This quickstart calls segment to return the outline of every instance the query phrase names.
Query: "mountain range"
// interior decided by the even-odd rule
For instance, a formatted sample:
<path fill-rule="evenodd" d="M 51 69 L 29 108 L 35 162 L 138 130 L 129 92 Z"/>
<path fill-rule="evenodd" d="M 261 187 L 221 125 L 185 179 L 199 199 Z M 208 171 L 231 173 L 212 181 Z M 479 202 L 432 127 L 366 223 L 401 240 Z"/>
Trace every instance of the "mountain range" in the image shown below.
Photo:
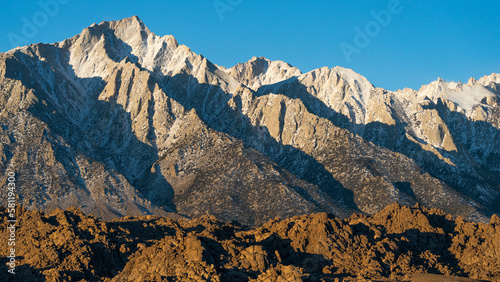
<path fill-rule="evenodd" d="M 3 173 L 0 183 L 7 184 L 7 171 L 16 172 L 18 202 L 26 208 L 46 211 L 73 206 L 103 219 L 150 214 L 180 218 L 197 218 L 208 214 L 227 222 L 236 221 L 245 225 L 259 225 L 277 216 L 284 218 L 316 212 L 329 212 L 343 219 L 356 212 L 372 215 L 394 202 L 411 207 L 417 203 L 477 222 L 488 222 L 492 214 L 500 212 L 500 74 L 491 74 L 478 80 L 471 78 L 466 84 L 436 80 L 418 90 L 408 89 L 390 91 L 376 87 L 361 75 L 342 67 L 316 69 L 306 73 L 284 62 L 257 57 L 229 68 L 217 65 L 181 44 L 172 36 L 159 36 L 150 31 L 137 16 L 120 20 L 93 24 L 74 37 L 52 44 L 37 43 L 0 53 L 0 169 Z M 2 191 L 2 204 L 6 205 L 6 191 Z"/>

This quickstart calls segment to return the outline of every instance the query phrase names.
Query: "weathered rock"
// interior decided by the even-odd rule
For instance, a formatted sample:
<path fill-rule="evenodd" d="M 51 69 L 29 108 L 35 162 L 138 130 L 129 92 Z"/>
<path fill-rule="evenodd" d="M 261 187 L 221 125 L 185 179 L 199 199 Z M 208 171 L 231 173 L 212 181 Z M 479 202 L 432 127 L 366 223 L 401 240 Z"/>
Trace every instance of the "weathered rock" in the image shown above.
<path fill-rule="evenodd" d="M 319 213 L 272 220 L 258 228 L 248 228 L 221 222 L 211 215 L 189 221 L 152 216 L 130 217 L 103 222 L 91 216 L 85 216 L 79 209 L 57 210 L 50 214 L 20 208 L 18 212 L 18 228 L 16 232 L 16 253 L 17 261 L 15 281 L 243 281 L 359 281 L 363 279 L 409 281 L 421 281 L 425 278 L 431 281 L 470 281 L 465 278 L 500 281 L 500 230 L 496 222 L 488 224 L 468 222 L 460 218 L 454 218 L 440 211 L 417 206 L 410 208 L 394 204 L 372 217 L 356 214 L 347 219 L 339 219 L 330 214 Z M 0 226 L 0 238 L 4 243 L 8 234 L 4 226 Z M 0 220 L 5 222 L 8 212 L 1 207 Z M 6 275 L 6 260 L 4 256 L 1 271 Z M 435 274 L 425 276 L 421 273 Z"/>

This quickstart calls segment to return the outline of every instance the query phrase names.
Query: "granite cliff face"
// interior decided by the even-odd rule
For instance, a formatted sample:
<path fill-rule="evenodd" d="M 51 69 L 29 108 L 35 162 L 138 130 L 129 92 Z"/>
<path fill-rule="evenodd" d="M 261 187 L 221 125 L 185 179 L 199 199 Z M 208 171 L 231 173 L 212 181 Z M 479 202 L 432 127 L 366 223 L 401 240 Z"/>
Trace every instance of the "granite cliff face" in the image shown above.
<path fill-rule="evenodd" d="M 74 37 L 52 44 L 32 44 L 0 54 L 0 130 L 0 170 L 5 172 L 0 181 L 5 184 L 7 171 L 16 171 L 19 201 L 24 207 L 48 211 L 56 207 L 78 206 L 83 212 L 107 219 L 128 215 L 154 214 L 196 218 L 208 214 L 229 222 L 235 220 L 248 225 L 259 225 L 276 216 L 287 217 L 315 212 L 330 212 L 342 218 L 356 212 L 374 214 L 393 202 L 409 205 L 418 203 L 475 221 L 487 221 L 492 214 L 500 212 L 500 126 L 499 93 L 500 76 L 496 74 L 463 84 L 436 81 L 418 91 L 407 89 L 391 92 L 374 86 L 359 74 L 344 68 L 323 68 L 304 73 L 284 62 L 255 58 L 230 68 L 218 66 L 179 43 L 171 36 L 156 36 L 136 16 L 122 20 L 91 25 Z"/>
<path fill-rule="evenodd" d="M 58 209 L 49 214 L 19 209 L 16 245 L 18 264 L 12 281 L 269 281 L 365 281 L 370 278 L 376 281 L 455 281 L 500 281 L 500 218 L 494 214 L 488 224 L 468 222 L 460 218 L 454 218 L 437 209 L 427 209 L 417 205 L 411 208 L 393 204 L 373 216 L 357 214 L 342 220 L 328 213 L 318 213 L 282 219 L 272 219 L 255 228 L 249 228 L 220 221 L 211 215 L 188 221 L 155 216 L 129 217 L 103 222 L 74 208 L 63 211 Z M 2 224 L 0 228 L 0 239 L 7 240 L 8 233 Z M 8 214 L 5 209 L 0 208 L 0 219 L 6 221 Z"/>

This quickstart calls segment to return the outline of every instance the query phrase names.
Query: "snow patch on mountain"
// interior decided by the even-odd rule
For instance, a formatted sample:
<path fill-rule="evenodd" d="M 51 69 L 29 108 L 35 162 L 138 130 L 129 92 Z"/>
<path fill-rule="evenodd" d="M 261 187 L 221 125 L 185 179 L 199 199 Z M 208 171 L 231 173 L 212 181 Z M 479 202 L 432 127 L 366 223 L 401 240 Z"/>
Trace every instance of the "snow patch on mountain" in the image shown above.
<path fill-rule="evenodd" d="M 483 86 L 477 85 L 470 87 L 465 87 L 461 89 L 446 89 L 445 94 L 444 92 L 443 98 L 447 99 L 455 103 L 463 109 L 468 111 L 472 109 L 474 105 L 480 104 L 482 99 L 489 96 L 495 96 Z"/>

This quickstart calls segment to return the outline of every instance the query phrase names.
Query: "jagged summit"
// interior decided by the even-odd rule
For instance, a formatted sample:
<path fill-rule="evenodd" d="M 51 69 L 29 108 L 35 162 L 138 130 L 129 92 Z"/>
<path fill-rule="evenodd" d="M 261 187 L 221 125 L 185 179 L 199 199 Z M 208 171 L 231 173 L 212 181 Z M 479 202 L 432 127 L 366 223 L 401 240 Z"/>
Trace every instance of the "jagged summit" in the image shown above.
<path fill-rule="evenodd" d="M 101 30 L 106 29 L 112 30 L 117 33 L 127 34 L 129 38 L 130 37 L 134 37 L 134 33 L 144 33 L 146 36 L 152 33 L 145 25 L 142 21 L 138 16 L 133 16 L 115 21 L 103 21 L 98 24 L 94 24 L 90 25 L 87 29 Z"/>
<path fill-rule="evenodd" d="M 257 90 L 264 85 L 270 85 L 290 78 L 301 74 L 300 70 L 282 61 L 272 61 L 264 57 L 251 57 L 253 58 L 244 63 L 240 63 L 230 68 L 224 70 L 229 74 L 237 79 L 239 82 L 253 90 Z"/>
<path fill-rule="evenodd" d="M 483 77 L 478 81 L 473 78 L 469 79 L 468 83 L 464 85 L 462 82 L 447 82 L 441 78 L 421 87 L 416 96 L 420 99 L 424 99 L 427 98 L 435 102 L 440 99 L 452 102 L 462 110 L 470 114 L 472 109 L 476 106 L 481 105 L 488 105 L 488 101 L 499 94 L 495 94 L 496 86 L 495 86 L 497 75 L 492 73 L 492 75 Z M 413 90 L 405 90 L 401 92 L 407 94 Z M 493 88 L 488 89 L 491 85 Z"/>
<path fill-rule="evenodd" d="M 496 73 L 492 73 L 491 75 L 486 75 L 481 78 L 480 78 L 479 82 L 483 85 L 487 86 L 494 85 L 500 83 L 500 74 Z"/>

